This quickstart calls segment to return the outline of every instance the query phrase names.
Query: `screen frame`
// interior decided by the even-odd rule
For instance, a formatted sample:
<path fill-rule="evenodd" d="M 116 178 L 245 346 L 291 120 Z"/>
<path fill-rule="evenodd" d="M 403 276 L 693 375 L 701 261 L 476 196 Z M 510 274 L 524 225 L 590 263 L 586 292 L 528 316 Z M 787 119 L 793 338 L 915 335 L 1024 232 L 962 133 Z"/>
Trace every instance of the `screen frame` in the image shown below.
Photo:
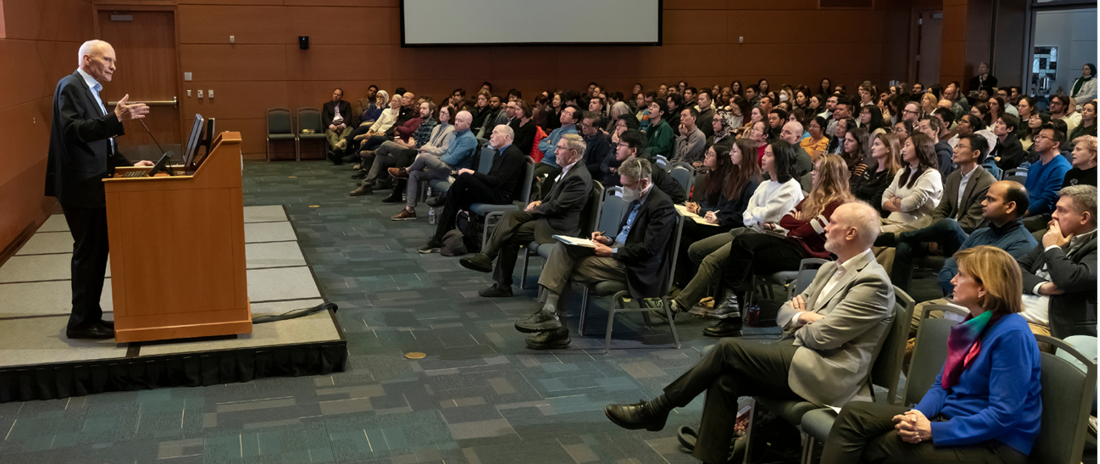
<path fill-rule="evenodd" d="M 656 42 L 599 42 L 595 43 L 585 42 L 504 42 L 468 43 L 409 44 L 406 40 L 405 19 L 405 0 L 399 0 L 400 48 L 419 48 L 442 47 L 450 48 L 463 47 L 475 47 L 494 46 L 505 47 L 528 46 L 569 46 L 588 47 L 611 46 L 663 46 L 663 21 L 664 11 L 663 4 L 664 0 L 657 0 L 657 24 L 658 32 Z"/>

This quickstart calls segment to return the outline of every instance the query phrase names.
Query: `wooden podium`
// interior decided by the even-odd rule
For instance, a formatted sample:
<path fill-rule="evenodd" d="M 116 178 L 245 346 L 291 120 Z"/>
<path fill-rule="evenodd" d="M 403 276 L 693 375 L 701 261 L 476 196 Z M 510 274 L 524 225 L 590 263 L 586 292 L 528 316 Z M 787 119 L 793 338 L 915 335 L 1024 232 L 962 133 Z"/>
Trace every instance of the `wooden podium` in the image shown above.
<path fill-rule="evenodd" d="M 252 322 L 247 290 L 241 163 L 240 133 L 222 132 L 193 175 L 186 175 L 126 178 L 121 175 L 139 168 L 120 167 L 113 178 L 104 179 L 106 195 L 116 339 L 119 343 L 252 333 Z M 182 166 L 175 166 L 178 175 Z"/>

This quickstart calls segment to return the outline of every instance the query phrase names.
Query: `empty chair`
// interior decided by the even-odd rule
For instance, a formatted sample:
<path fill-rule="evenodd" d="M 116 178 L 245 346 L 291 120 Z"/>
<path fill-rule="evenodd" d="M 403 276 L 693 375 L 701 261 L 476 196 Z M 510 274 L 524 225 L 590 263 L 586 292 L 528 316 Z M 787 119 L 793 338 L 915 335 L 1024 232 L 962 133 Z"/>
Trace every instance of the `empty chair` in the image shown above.
<path fill-rule="evenodd" d="M 298 129 L 298 154 L 297 159 L 318 160 L 322 160 L 326 158 L 327 139 L 321 124 L 321 120 L 319 110 L 312 108 L 299 108 L 297 111 Z"/>
<path fill-rule="evenodd" d="M 266 157 L 267 161 L 274 160 L 297 159 L 297 139 L 293 128 L 291 114 L 288 108 L 272 108 L 267 111 L 267 118 Z M 283 148 L 274 150 L 276 148 Z"/>

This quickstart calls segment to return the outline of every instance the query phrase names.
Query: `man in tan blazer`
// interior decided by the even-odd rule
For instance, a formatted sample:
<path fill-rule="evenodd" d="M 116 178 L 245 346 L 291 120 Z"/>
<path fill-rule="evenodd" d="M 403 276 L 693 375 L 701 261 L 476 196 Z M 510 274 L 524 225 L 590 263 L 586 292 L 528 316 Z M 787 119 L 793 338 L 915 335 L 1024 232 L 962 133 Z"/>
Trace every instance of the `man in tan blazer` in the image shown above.
<path fill-rule="evenodd" d="M 890 275 L 894 285 L 908 292 L 911 283 L 914 260 L 929 255 L 952 256 L 966 240 L 971 233 L 985 222 L 983 215 L 983 203 L 991 185 L 998 180 L 980 165 L 989 150 L 988 142 L 980 134 L 961 137 L 954 149 L 952 161 L 959 167 L 947 176 L 940 203 L 933 213 L 933 222 L 927 228 L 897 233 L 897 243 Z"/>
<path fill-rule="evenodd" d="M 838 256 L 838 261 L 824 264 L 808 289 L 781 307 L 777 320 L 784 333 L 779 343 L 767 344 L 736 338 L 725 338 L 690 370 L 665 388 L 662 395 L 652 400 L 629 405 L 609 405 L 604 409 L 607 417 L 622 428 L 656 431 L 663 429 L 671 408 L 685 406 L 701 393 L 707 392 L 699 435 L 693 455 L 704 462 L 725 462 L 735 429 L 737 400 L 739 396 L 766 395 L 772 398 L 799 400 L 839 407 L 852 400 L 870 400 L 869 372 L 872 361 L 879 351 L 894 312 L 894 292 L 886 272 L 876 261 L 870 249 L 878 234 L 880 221 L 877 211 L 866 203 L 855 201 L 837 208 L 826 228 L 826 249 Z"/>

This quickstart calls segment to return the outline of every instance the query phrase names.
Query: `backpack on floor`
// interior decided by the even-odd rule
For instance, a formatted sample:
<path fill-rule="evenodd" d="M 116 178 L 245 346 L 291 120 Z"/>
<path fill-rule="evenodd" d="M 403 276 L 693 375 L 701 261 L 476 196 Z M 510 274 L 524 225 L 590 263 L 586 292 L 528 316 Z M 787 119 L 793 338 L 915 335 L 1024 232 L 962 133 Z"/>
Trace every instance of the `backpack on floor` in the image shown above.
<path fill-rule="evenodd" d="M 468 252 L 474 253 L 480 252 L 483 232 L 482 228 L 483 224 L 475 213 L 465 210 L 460 210 L 456 218 L 456 227 L 462 234 L 464 243 Z"/>

